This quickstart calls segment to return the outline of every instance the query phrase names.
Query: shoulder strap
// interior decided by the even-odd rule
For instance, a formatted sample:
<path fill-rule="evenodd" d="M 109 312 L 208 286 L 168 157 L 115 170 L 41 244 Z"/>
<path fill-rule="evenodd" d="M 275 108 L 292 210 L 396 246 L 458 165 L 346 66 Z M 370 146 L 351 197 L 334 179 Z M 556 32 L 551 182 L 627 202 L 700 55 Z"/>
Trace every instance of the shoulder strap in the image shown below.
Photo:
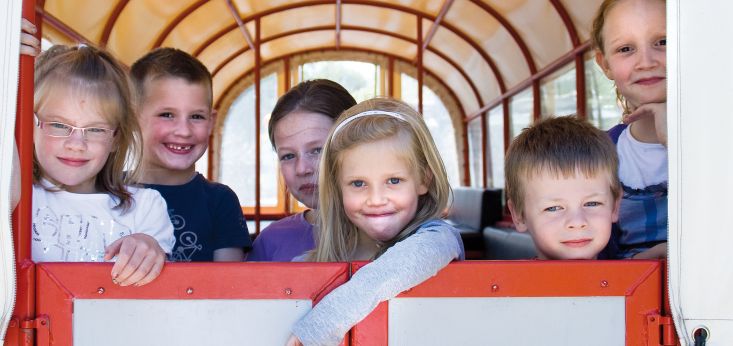
<path fill-rule="evenodd" d="M 628 125 L 624 124 L 618 124 L 607 131 L 608 134 L 614 144 L 617 144 L 620 136 L 622 132 L 626 129 Z"/>

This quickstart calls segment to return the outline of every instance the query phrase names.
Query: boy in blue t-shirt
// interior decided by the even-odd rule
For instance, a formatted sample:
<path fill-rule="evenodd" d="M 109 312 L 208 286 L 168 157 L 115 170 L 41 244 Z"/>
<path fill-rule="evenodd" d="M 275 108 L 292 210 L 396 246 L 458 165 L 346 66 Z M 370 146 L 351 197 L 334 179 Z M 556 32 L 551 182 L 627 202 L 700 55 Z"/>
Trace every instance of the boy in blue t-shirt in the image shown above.
<path fill-rule="evenodd" d="M 212 108 L 213 97 L 211 75 L 202 63 L 187 53 L 174 48 L 159 48 L 148 53 L 131 66 L 131 75 L 136 87 L 140 102 L 138 113 L 143 136 L 142 182 L 148 187 L 158 190 L 166 200 L 170 217 L 175 229 L 176 244 L 171 255 L 173 261 L 241 261 L 251 246 L 251 242 L 243 214 L 236 194 L 227 185 L 211 182 L 195 171 L 195 162 L 205 153 L 212 130 L 216 113 Z"/>

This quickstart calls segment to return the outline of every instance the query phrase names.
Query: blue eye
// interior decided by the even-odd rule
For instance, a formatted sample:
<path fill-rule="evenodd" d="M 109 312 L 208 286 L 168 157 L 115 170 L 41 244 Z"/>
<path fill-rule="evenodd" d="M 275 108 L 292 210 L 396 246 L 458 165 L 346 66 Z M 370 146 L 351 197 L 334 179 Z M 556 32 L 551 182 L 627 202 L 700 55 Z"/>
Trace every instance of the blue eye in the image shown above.
<path fill-rule="evenodd" d="M 562 208 L 560 206 L 554 206 L 546 208 L 543 210 L 549 212 L 553 212 L 560 211 Z"/>
<path fill-rule="evenodd" d="M 315 155 L 319 155 L 321 154 L 323 149 L 320 147 L 314 149 L 310 152 Z"/>
<path fill-rule="evenodd" d="M 294 156 L 296 155 L 292 154 L 288 153 L 290 154 L 285 154 L 281 156 L 280 157 L 280 161 L 286 161 L 291 160 L 296 157 Z"/>
<path fill-rule="evenodd" d="M 355 180 L 357 181 L 353 181 L 349 184 L 351 185 L 358 188 L 365 186 L 365 182 L 360 180 Z"/>
<path fill-rule="evenodd" d="M 66 130 L 70 129 L 70 126 L 62 123 L 54 122 L 51 122 L 47 123 L 48 126 L 54 129 L 62 130 Z"/>
<path fill-rule="evenodd" d="M 195 120 L 206 120 L 206 116 L 201 114 L 194 114 L 190 116 L 192 117 L 191 118 Z"/>
<path fill-rule="evenodd" d="M 585 203 L 585 206 L 589 207 L 593 207 L 600 206 L 603 204 L 601 202 L 593 201 Z"/>
<path fill-rule="evenodd" d="M 401 180 L 400 178 L 389 178 L 387 182 L 389 183 L 387 184 L 398 184 L 402 181 Z"/>

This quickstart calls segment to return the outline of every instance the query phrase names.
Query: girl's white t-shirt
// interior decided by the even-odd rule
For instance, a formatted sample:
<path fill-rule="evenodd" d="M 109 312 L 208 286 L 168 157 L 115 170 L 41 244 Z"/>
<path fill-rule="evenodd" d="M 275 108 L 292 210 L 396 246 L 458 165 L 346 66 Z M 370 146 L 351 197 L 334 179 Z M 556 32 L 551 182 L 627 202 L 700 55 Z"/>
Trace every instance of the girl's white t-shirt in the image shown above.
<path fill-rule="evenodd" d="M 630 127 L 628 127 L 620 134 L 617 145 L 617 150 L 619 157 L 619 179 L 626 186 L 635 189 L 641 189 L 650 186 L 668 182 L 668 159 L 667 148 L 660 144 L 656 143 L 644 143 L 637 140 L 630 134 Z"/>
<path fill-rule="evenodd" d="M 113 196 L 105 193 L 91 194 L 80 194 L 63 191 L 48 191 L 38 184 L 33 184 L 32 231 L 32 257 L 35 262 L 102 262 L 106 247 L 119 238 L 135 233 L 145 233 L 155 238 L 166 253 L 170 253 L 175 242 L 172 225 L 169 218 L 165 201 L 157 191 L 145 188 L 127 187 L 132 194 L 134 201 L 131 208 L 124 214 L 121 209 L 112 209 L 118 203 Z M 42 182 L 49 187 L 51 183 Z"/>

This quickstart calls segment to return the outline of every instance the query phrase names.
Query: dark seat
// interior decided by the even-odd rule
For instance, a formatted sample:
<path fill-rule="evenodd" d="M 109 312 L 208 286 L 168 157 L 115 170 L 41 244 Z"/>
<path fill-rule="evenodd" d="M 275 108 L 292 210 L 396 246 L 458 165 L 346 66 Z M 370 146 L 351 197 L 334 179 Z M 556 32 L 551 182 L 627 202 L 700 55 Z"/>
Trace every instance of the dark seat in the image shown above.
<path fill-rule="evenodd" d="M 497 189 L 488 189 L 465 187 L 458 187 L 453 190 L 453 199 L 447 218 L 450 223 L 460 230 L 466 253 L 466 259 L 482 259 L 484 256 L 484 243 L 482 233 L 483 229 L 501 219 L 502 213 L 502 191 Z"/>
<path fill-rule="evenodd" d="M 492 260 L 504 260 L 527 259 L 535 258 L 537 255 L 533 240 L 528 232 L 519 232 L 510 228 L 503 228 L 492 226 L 483 228 L 483 235 L 485 251 L 485 259 Z"/>

